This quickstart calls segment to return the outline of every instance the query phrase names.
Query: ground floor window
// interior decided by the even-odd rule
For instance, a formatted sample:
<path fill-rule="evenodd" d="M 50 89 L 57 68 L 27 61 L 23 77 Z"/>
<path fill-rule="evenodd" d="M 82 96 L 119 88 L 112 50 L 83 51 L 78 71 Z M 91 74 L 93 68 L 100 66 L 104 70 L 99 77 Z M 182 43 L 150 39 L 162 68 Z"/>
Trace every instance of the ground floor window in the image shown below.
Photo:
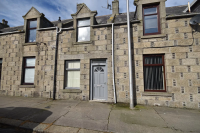
<path fill-rule="evenodd" d="M 25 57 L 24 59 L 23 72 L 23 76 L 22 80 L 23 78 L 22 84 L 27 85 L 34 85 L 34 81 L 35 69 L 35 57 Z"/>
<path fill-rule="evenodd" d="M 65 64 L 65 89 L 80 89 L 80 61 L 66 61 Z"/>
<path fill-rule="evenodd" d="M 144 91 L 156 91 L 154 92 L 166 91 L 165 86 L 165 77 L 164 72 L 165 74 L 164 61 L 164 55 L 144 55 L 143 57 L 144 73 Z"/>

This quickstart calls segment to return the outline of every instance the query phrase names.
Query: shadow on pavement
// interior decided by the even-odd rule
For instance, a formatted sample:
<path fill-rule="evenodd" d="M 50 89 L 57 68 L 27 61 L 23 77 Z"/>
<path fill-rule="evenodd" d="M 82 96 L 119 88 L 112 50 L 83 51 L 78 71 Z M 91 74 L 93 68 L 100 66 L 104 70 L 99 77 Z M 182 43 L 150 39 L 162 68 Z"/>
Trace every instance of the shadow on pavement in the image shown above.
<path fill-rule="evenodd" d="M 50 125 L 42 123 L 44 121 L 52 114 L 52 112 L 45 109 L 34 108 L 20 107 L 7 107 L 5 108 L 0 108 L 0 124 L 12 126 L 13 127 L 7 128 L 0 127 L 0 132 L 3 130 L 8 130 L 8 131 L 14 128 L 14 127 L 18 127 L 18 129 L 25 129 L 29 131 L 42 131 Z M 39 116 L 41 117 L 36 117 Z"/>

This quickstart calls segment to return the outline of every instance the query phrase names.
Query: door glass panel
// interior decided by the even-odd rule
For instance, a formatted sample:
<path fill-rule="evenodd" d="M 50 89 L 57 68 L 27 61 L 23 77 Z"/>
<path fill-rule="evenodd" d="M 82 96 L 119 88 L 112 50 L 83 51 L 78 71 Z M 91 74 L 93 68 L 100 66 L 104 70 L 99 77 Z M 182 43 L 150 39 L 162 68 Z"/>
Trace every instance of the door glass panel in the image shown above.
<path fill-rule="evenodd" d="M 157 13 L 157 7 L 153 7 L 155 8 L 150 8 L 144 9 L 144 15 L 154 14 Z"/>
<path fill-rule="evenodd" d="M 24 80 L 25 78 L 25 83 L 34 83 L 34 80 L 35 68 L 26 68 L 25 71 L 25 77 Z"/>
<path fill-rule="evenodd" d="M 2 64 L 2 59 L 0 59 L 0 64 Z"/>
<path fill-rule="evenodd" d="M 29 66 L 35 66 L 35 58 L 27 58 L 26 60 L 26 64 L 27 68 Z"/>
<path fill-rule="evenodd" d="M 68 71 L 67 87 L 73 87 L 71 88 L 76 87 L 80 87 L 80 71 Z"/>
<path fill-rule="evenodd" d="M 152 15 L 150 16 L 146 16 L 144 17 L 145 27 L 145 33 L 154 33 L 158 32 L 158 20 L 157 15 Z"/>

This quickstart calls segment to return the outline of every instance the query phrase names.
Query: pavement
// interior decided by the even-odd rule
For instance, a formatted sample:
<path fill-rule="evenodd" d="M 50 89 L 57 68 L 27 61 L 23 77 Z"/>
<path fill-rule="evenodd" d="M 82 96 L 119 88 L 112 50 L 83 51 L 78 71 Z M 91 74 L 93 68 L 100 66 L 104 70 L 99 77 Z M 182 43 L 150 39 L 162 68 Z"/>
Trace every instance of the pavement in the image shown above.
<path fill-rule="evenodd" d="M 186 133 L 190 132 L 195 133 L 200 133 L 200 110 L 184 109 L 173 108 L 165 107 L 158 107 L 137 105 L 133 110 L 129 110 L 128 104 L 113 104 L 83 101 L 59 100 L 54 101 L 50 99 L 40 98 L 28 98 L 20 97 L 0 96 L 0 124 L 11 126 L 17 130 L 24 130 L 28 132 L 41 133 L 103 133 L 107 132 L 128 133 Z"/>

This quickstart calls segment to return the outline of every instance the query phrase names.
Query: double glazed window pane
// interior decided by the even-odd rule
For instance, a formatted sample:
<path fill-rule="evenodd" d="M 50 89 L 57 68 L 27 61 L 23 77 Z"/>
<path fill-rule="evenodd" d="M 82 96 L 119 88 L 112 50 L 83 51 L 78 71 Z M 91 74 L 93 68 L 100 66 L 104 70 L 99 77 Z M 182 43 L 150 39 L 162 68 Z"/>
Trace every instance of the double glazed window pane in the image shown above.
<path fill-rule="evenodd" d="M 90 24 L 90 19 L 85 19 L 87 20 L 79 20 L 78 23 L 78 27 L 83 26 L 89 26 Z"/>
<path fill-rule="evenodd" d="M 144 15 L 155 14 L 157 13 L 157 8 L 155 6 L 154 8 L 150 8 L 144 9 Z"/>
<path fill-rule="evenodd" d="M 83 20 L 78 20 L 78 39 L 77 37 L 78 41 L 79 42 L 86 41 L 90 41 L 90 19 L 85 19 Z"/>
<path fill-rule="evenodd" d="M 31 66 L 35 67 L 35 58 L 28 58 L 30 59 L 26 59 L 26 65 L 27 67 Z"/>
<path fill-rule="evenodd" d="M 67 87 L 78 88 L 80 87 L 80 71 L 68 71 L 67 73 L 68 77 L 67 82 Z"/>
<path fill-rule="evenodd" d="M 25 71 L 25 83 L 34 83 L 34 80 L 35 68 L 26 68 Z"/>
<path fill-rule="evenodd" d="M 66 77 L 67 75 L 66 79 L 67 77 L 66 82 L 66 87 L 69 88 L 73 88 L 71 89 L 76 88 L 80 88 L 80 62 L 75 61 L 71 62 L 69 62 L 71 61 L 67 62 L 66 67 Z"/>
<path fill-rule="evenodd" d="M 30 58 L 25 58 L 25 63 L 24 70 L 25 68 L 24 73 L 24 81 L 25 85 L 27 83 L 31 84 L 29 83 L 33 84 L 34 82 L 35 68 L 35 58 L 32 58 L 28 57 Z"/>
<path fill-rule="evenodd" d="M 30 27 L 28 28 L 36 28 L 37 26 L 37 21 L 30 21 Z"/>
<path fill-rule="evenodd" d="M 36 29 L 29 30 L 29 31 L 28 35 L 29 33 L 28 38 L 29 36 L 28 41 L 31 42 L 36 42 Z"/>
<path fill-rule="evenodd" d="M 145 27 L 145 33 L 157 33 L 158 31 L 158 19 L 157 15 L 152 15 L 150 16 L 146 16 L 144 17 Z"/>
<path fill-rule="evenodd" d="M 70 63 L 69 61 L 68 65 L 68 69 L 73 69 L 74 68 L 79 69 L 80 67 L 80 62 L 76 62 Z"/>
<path fill-rule="evenodd" d="M 144 89 L 147 91 L 153 91 L 151 90 L 158 91 L 163 91 L 165 89 L 164 86 L 164 63 L 162 59 L 163 59 L 163 58 L 162 54 L 160 57 L 159 55 L 155 56 L 151 55 L 153 56 L 145 56 L 144 59 Z"/>
<path fill-rule="evenodd" d="M 144 69 L 144 86 L 145 90 L 164 90 L 163 75 L 163 66 L 145 66 Z"/>
<path fill-rule="evenodd" d="M 144 59 L 144 63 L 147 64 L 162 64 L 163 63 L 162 60 L 162 56 L 153 56 L 155 57 L 151 56 L 153 57 L 145 57 Z"/>
<path fill-rule="evenodd" d="M 84 41 L 90 41 L 90 27 L 81 27 L 83 28 L 78 28 L 78 40 L 79 42 Z"/>

